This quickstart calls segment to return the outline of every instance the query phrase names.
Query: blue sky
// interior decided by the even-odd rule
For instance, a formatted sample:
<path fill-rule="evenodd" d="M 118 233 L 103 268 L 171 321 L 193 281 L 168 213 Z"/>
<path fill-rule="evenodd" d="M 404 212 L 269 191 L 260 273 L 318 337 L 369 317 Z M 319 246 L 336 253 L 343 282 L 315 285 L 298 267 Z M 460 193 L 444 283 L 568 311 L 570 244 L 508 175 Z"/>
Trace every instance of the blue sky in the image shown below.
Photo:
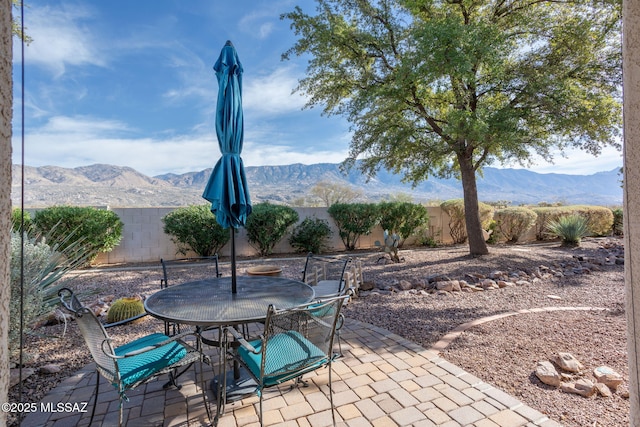
<path fill-rule="evenodd" d="M 32 166 L 52 165 L 74 167 L 100 163 L 128 166 L 151 176 L 170 172 L 183 173 L 213 167 L 220 154 L 214 128 L 217 82 L 212 68 L 226 40 L 233 41 L 243 65 L 243 103 L 245 118 L 245 142 L 242 156 L 246 166 L 322 163 L 339 163 L 346 157 L 350 140 L 349 125 L 343 118 L 321 116 L 321 108 L 302 110 L 306 98 L 291 92 L 306 70 L 306 57 L 281 62 L 281 54 L 293 45 L 295 39 L 288 22 L 279 20 L 280 14 L 300 5 L 307 13 L 316 10 L 313 0 L 242 0 L 228 1 L 206 0 L 177 1 L 171 0 L 126 0 L 92 1 L 32 0 L 25 3 L 25 27 L 33 42 L 25 48 L 25 164 Z M 621 154 L 610 148 L 597 158 L 575 151 L 565 159 L 558 157 L 554 165 L 539 161 L 531 170 L 544 173 L 588 174 L 621 167 Z M 14 163 L 20 163 L 21 106 L 20 44 L 14 44 Z"/>

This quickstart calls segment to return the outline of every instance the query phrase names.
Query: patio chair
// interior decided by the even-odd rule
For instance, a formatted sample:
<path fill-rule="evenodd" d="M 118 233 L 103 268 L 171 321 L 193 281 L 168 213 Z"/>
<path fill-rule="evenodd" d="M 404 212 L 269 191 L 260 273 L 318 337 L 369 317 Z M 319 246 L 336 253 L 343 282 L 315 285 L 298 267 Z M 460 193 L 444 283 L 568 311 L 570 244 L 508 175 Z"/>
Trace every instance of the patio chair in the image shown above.
<path fill-rule="evenodd" d="M 320 255 L 309 253 L 306 258 L 302 281 L 313 287 L 315 292 L 316 297 L 324 297 L 344 294 L 348 288 L 345 277 L 348 268 L 352 260 L 351 257 L 330 256 Z"/>
<path fill-rule="evenodd" d="M 215 273 L 215 277 L 221 277 L 222 275 L 219 270 L 219 258 L 217 254 L 205 257 L 190 257 L 171 260 L 160 259 L 161 263 L 163 275 L 160 281 L 161 290 L 175 284 L 170 278 L 169 269 L 194 265 L 204 266 L 208 268 L 214 268 Z M 181 325 L 169 322 L 165 322 L 165 335 L 173 335 L 181 332 Z"/>
<path fill-rule="evenodd" d="M 181 367 L 188 367 L 199 360 L 202 397 L 210 422 L 211 416 L 207 401 L 202 372 L 202 362 L 211 363 L 207 356 L 184 341 L 187 336 L 194 336 L 196 341 L 200 339 L 195 333 L 186 333 L 172 337 L 159 333 L 154 333 L 137 339 L 129 343 L 114 348 L 112 342 L 104 327 L 92 311 L 82 304 L 70 288 L 62 288 L 58 293 L 62 305 L 73 315 L 94 360 L 98 374 L 94 394 L 94 402 L 89 425 L 93 422 L 99 391 L 100 376 L 102 376 L 115 387 L 119 395 L 119 427 L 123 423 L 123 403 L 128 400 L 125 392 L 168 372 L 171 380 L 165 387 L 171 384 L 179 388 L 175 381 L 175 371 Z M 202 348 L 198 343 L 196 348 Z"/>
<path fill-rule="evenodd" d="M 296 379 L 296 384 L 305 382 L 301 380 L 302 375 L 328 366 L 329 382 L 328 382 L 333 424 L 335 424 L 332 383 L 332 371 L 331 364 L 335 357 L 333 351 L 334 335 L 340 316 L 341 307 L 346 299 L 350 298 L 349 294 L 326 299 L 320 303 L 313 303 L 289 309 L 279 310 L 272 305 L 268 308 L 263 332 L 260 338 L 249 342 L 231 326 L 223 327 L 222 346 L 223 352 L 240 363 L 257 383 L 256 393 L 259 397 L 259 409 L 260 425 L 263 426 L 263 390 Z M 225 387 L 221 387 L 218 396 L 218 409 L 214 422 L 215 426 L 223 413 L 226 400 Z M 222 384 L 226 383 L 225 357 L 220 357 L 220 371 L 224 372 Z M 237 351 L 232 344 L 239 344 Z"/>

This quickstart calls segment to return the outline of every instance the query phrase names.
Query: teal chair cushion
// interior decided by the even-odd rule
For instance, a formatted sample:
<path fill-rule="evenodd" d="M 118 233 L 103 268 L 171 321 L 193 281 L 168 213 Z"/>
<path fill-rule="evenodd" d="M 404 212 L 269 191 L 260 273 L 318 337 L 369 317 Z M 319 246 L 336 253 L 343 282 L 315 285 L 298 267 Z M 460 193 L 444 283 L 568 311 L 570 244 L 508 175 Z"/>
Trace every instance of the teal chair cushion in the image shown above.
<path fill-rule="evenodd" d="M 286 332 L 277 334 L 270 338 L 267 345 L 265 371 L 262 381 L 264 387 L 272 386 L 315 369 L 328 362 L 325 353 L 295 330 Z M 250 343 L 259 353 L 255 354 L 242 347 L 238 350 L 240 356 L 250 370 L 259 379 L 262 357 L 262 340 L 255 340 Z"/>
<path fill-rule="evenodd" d="M 175 341 L 158 348 L 147 352 L 122 359 L 117 361 L 124 390 L 137 382 L 158 372 L 170 365 L 177 362 L 187 355 L 187 351 L 184 346 Z M 114 350 L 116 355 L 121 356 L 134 351 L 158 344 L 170 338 L 162 333 L 154 333 L 119 347 Z"/>

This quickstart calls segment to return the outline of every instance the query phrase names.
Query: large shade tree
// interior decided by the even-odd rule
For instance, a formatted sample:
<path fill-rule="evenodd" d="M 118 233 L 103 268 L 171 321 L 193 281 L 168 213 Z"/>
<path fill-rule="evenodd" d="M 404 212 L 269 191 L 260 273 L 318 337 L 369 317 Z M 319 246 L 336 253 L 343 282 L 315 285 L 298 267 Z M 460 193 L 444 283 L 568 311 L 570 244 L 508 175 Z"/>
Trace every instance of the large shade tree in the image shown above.
<path fill-rule="evenodd" d="M 529 165 L 536 154 L 551 162 L 555 153 L 576 147 L 597 155 L 605 145 L 619 146 L 621 118 L 621 0 L 593 0 L 318 0 L 315 14 L 308 14 L 299 7 L 284 15 L 298 38 L 294 46 L 282 55 L 286 59 L 298 54 L 309 57 L 306 76 L 300 80 L 298 90 L 309 95 L 308 107 L 322 105 L 325 114 L 345 116 L 352 125 L 353 137 L 346 166 L 356 166 L 371 176 L 382 167 L 404 175 L 405 179 L 415 184 L 432 176 L 457 176 L 462 182 L 470 252 L 475 255 L 487 254 L 488 250 L 483 238 L 478 211 L 477 177 L 485 166 L 496 163 Z"/>

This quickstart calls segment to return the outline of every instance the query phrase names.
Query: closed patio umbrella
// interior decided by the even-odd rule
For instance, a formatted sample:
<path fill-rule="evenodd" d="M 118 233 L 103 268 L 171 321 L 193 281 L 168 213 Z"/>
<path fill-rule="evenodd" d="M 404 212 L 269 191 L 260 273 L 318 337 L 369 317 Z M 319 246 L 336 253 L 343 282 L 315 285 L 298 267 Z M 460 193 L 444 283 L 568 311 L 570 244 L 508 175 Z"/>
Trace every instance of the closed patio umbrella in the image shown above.
<path fill-rule="evenodd" d="M 216 73 L 219 88 L 216 111 L 216 133 L 222 155 L 215 166 L 203 193 L 203 197 L 211 203 L 211 210 L 215 215 L 218 223 L 224 228 L 229 228 L 231 236 L 231 252 L 232 292 L 236 294 L 236 268 L 235 229 L 245 225 L 247 217 L 252 209 L 243 162 L 240 156 L 242 151 L 244 130 L 243 121 L 242 98 L 242 77 L 243 69 L 236 51 L 231 42 L 227 41 L 213 67 Z"/>

